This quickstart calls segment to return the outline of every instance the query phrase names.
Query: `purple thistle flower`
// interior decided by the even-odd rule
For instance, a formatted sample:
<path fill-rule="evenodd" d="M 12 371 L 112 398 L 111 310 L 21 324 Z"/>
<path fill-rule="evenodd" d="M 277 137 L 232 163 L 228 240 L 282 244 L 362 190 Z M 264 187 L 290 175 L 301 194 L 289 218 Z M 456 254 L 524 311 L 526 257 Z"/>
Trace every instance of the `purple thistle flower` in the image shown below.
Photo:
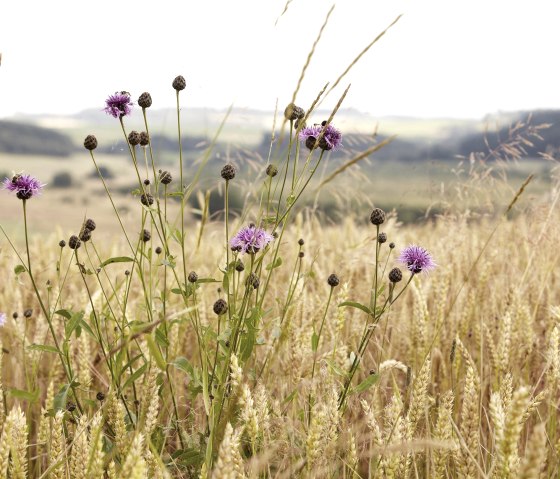
<path fill-rule="evenodd" d="M 45 185 L 40 183 L 38 179 L 30 175 L 24 174 L 16 174 L 11 178 L 4 178 L 3 187 L 8 190 L 16 193 L 17 198 L 23 200 L 27 200 L 35 196 L 39 195 L 41 190 Z"/>
<path fill-rule="evenodd" d="M 342 145 L 342 135 L 340 131 L 329 123 L 322 137 L 319 141 L 319 147 L 324 150 L 338 150 Z M 316 141 L 324 127 L 324 125 L 315 125 L 303 128 L 299 134 L 299 139 L 304 142 L 309 149 L 312 149 Z"/>
<path fill-rule="evenodd" d="M 415 245 L 411 245 L 402 250 L 398 260 L 406 266 L 408 270 L 415 274 L 420 273 L 423 271 L 427 272 L 434 269 L 437 266 L 429 252 L 422 247 Z"/>
<path fill-rule="evenodd" d="M 264 230 L 253 225 L 248 225 L 250 226 L 242 228 L 231 240 L 230 245 L 232 249 L 246 253 L 253 254 L 264 248 L 273 240 L 273 236 L 268 233 Z"/>
<path fill-rule="evenodd" d="M 1 327 L 5 326 L 6 322 L 6 314 L 2 312 L 0 312 L 0 327 Z"/>
<path fill-rule="evenodd" d="M 106 101 L 106 107 L 103 109 L 106 113 L 111 115 L 116 118 L 121 118 L 125 116 L 130 114 L 133 104 L 131 100 L 130 94 L 124 91 L 122 92 L 117 92 L 109 97 Z"/>

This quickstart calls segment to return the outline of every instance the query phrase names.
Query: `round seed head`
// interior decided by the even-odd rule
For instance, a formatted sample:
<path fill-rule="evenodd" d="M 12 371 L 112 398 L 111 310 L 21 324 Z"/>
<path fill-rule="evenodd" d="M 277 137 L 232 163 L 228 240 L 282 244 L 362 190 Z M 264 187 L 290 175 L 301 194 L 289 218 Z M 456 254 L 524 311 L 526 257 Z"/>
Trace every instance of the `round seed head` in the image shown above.
<path fill-rule="evenodd" d="M 144 242 L 148 242 L 151 238 L 151 234 L 148 230 L 144 229 L 142 233 L 142 241 Z"/>
<path fill-rule="evenodd" d="M 388 277 L 389 277 L 390 282 L 395 283 L 396 283 L 402 280 L 402 271 L 398 268 L 393 268 L 389 273 Z"/>
<path fill-rule="evenodd" d="M 64 240 L 60 240 L 59 242 L 59 246 L 62 248 L 64 248 L 66 245 L 66 241 Z"/>
<path fill-rule="evenodd" d="M 196 272 L 195 271 L 191 271 L 188 276 L 188 278 L 187 278 L 190 283 L 196 283 L 198 279 L 198 276 Z"/>
<path fill-rule="evenodd" d="M 141 203 L 146 206 L 150 206 L 154 203 L 154 199 L 152 195 L 148 193 L 143 193 L 142 195 L 141 193 L 140 199 Z"/>
<path fill-rule="evenodd" d="M 24 312 L 24 316 L 25 318 L 29 318 L 32 317 L 33 311 L 32 309 L 26 309 Z"/>
<path fill-rule="evenodd" d="M 143 92 L 139 97 L 137 102 L 140 107 L 144 109 L 149 108 L 152 104 L 152 99 L 150 93 L 146 92 Z"/>
<path fill-rule="evenodd" d="M 166 171 L 161 171 L 160 174 L 160 182 L 165 185 L 166 185 L 170 184 L 172 180 L 172 176 L 170 172 Z"/>
<path fill-rule="evenodd" d="M 84 228 L 86 228 L 90 230 L 90 231 L 94 231 L 96 228 L 96 224 L 94 220 L 92 219 L 87 219 L 84 223 Z"/>
<path fill-rule="evenodd" d="M 213 310 L 216 315 L 220 316 L 226 313 L 228 309 L 228 306 L 226 301 L 222 299 L 218 299 L 214 304 L 213 306 Z"/>
<path fill-rule="evenodd" d="M 245 270 L 244 264 L 241 260 L 237 260 L 235 267 L 235 268 L 237 272 L 241 272 Z"/>
<path fill-rule="evenodd" d="M 387 234 L 383 232 L 382 232 L 378 235 L 377 241 L 381 244 L 385 243 L 387 240 Z"/>
<path fill-rule="evenodd" d="M 68 245 L 69 247 L 74 250 L 79 248 L 81 244 L 81 242 L 77 235 L 73 235 L 69 238 Z"/>
<path fill-rule="evenodd" d="M 370 220 L 372 224 L 377 226 L 383 224 L 385 220 L 386 216 L 385 212 L 381 209 L 379 208 L 375 208 L 372 212 L 370 216 Z"/>
<path fill-rule="evenodd" d="M 303 246 L 305 242 L 304 239 L 300 238 L 298 241 L 298 244 L 301 246 Z"/>
<path fill-rule="evenodd" d="M 67 404 L 67 410 L 70 412 L 72 412 L 76 410 L 76 406 L 73 402 L 69 401 Z"/>
<path fill-rule="evenodd" d="M 140 135 L 136 130 L 135 132 L 134 130 L 129 133 L 128 138 L 130 145 L 135 146 L 139 144 L 140 142 Z"/>
<path fill-rule="evenodd" d="M 85 243 L 91 239 L 91 232 L 89 229 L 85 228 L 80 232 L 79 239 Z"/>
<path fill-rule="evenodd" d="M 87 135 L 84 141 L 84 147 L 88 150 L 93 150 L 97 148 L 98 143 L 96 137 L 93 135 Z"/>
<path fill-rule="evenodd" d="M 231 180 L 235 177 L 236 171 L 234 166 L 230 163 L 228 163 L 222 168 L 221 173 L 221 177 L 227 181 Z"/>
<path fill-rule="evenodd" d="M 285 109 L 284 114 L 285 118 L 292 121 L 296 120 L 301 119 L 305 116 L 305 112 L 302 108 L 297 106 L 293 103 L 290 103 Z"/>
<path fill-rule="evenodd" d="M 334 273 L 330 275 L 327 280 L 328 285 L 334 288 L 334 287 L 338 286 L 340 282 L 339 277 L 335 274 Z"/>
<path fill-rule="evenodd" d="M 266 169 L 266 172 L 267 176 L 271 177 L 271 178 L 276 176 L 278 172 L 278 168 L 274 165 L 273 164 L 269 164 Z"/>
<path fill-rule="evenodd" d="M 177 91 L 181 91 L 185 89 L 186 87 L 186 82 L 185 78 L 181 75 L 179 75 L 173 80 L 172 84 L 173 88 Z"/>
<path fill-rule="evenodd" d="M 149 137 L 148 133 L 143 131 L 144 132 L 140 132 L 140 146 L 147 146 L 149 143 Z"/>
<path fill-rule="evenodd" d="M 389 243 L 389 247 L 390 249 L 394 249 L 396 245 L 394 244 L 396 243 L 393 242 Z"/>
<path fill-rule="evenodd" d="M 129 276 L 130 275 L 130 271 L 129 270 L 125 270 L 125 273 L 124 271 L 125 276 Z"/>
<path fill-rule="evenodd" d="M 162 253 L 162 248 L 159 246 L 155 248 L 155 253 L 159 255 L 160 254 Z"/>
<path fill-rule="evenodd" d="M 305 255 L 303 251 L 301 251 L 298 253 L 298 257 L 300 258 L 303 258 Z"/>
<path fill-rule="evenodd" d="M 105 398 L 105 394 L 102 392 L 97 392 L 96 397 L 97 400 L 99 401 L 103 401 Z"/>
<path fill-rule="evenodd" d="M 12 315 L 13 320 L 14 319 L 17 319 L 19 315 L 18 316 L 18 312 L 14 312 Z"/>

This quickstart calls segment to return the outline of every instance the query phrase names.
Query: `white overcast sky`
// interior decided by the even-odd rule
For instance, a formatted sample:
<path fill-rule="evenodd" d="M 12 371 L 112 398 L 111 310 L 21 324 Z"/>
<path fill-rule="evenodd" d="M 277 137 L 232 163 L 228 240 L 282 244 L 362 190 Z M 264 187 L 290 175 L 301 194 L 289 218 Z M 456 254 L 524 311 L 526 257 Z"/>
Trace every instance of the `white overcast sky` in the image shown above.
<path fill-rule="evenodd" d="M 175 98 L 170 83 L 178 73 L 186 76 L 188 87 L 182 95 L 185 106 L 218 107 L 234 106 L 273 110 L 277 97 L 282 108 L 289 101 L 308 53 L 332 2 L 325 0 L 292 0 L 281 18 L 286 0 L 156 0 L 152 1 L 6 0 L 0 9 L 0 117 L 21 113 L 74 113 L 86 108 L 101 108 L 107 95 L 118 90 L 128 90 L 135 100 L 142 91 L 151 92 L 155 107 L 173 106 Z M 307 107 L 327 80 L 333 82 L 355 56 L 400 13 L 405 15 L 357 64 L 338 88 L 325 101 L 324 106 L 331 108 L 348 83 L 353 83 L 344 105 L 377 115 L 481 118 L 485 113 L 537 108 L 560 108 L 559 50 L 560 46 L 560 1 L 548 0 L 338 0 L 308 70 L 297 103 Z"/>

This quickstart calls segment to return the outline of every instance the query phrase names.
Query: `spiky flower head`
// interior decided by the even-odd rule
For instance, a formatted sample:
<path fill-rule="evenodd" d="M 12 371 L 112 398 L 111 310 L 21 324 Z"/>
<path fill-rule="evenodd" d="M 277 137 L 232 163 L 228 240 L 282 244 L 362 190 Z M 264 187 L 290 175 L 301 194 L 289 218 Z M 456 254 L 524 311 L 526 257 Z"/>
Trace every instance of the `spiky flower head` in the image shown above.
<path fill-rule="evenodd" d="M 17 197 L 22 200 L 27 200 L 40 194 L 40 192 L 44 185 L 36 178 L 30 175 L 24 174 L 16 174 L 11 178 L 5 178 L 3 185 L 8 191 L 15 192 Z"/>
<path fill-rule="evenodd" d="M 86 149 L 91 151 L 97 148 L 98 144 L 96 137 L 93 135 L 87 135 L 84 141 L 84 146 Z"/>
<path fill-rule="evenodd" d="M 77 235 L 73 235 L 69 238 L 68 245 L 69 247 L 74 250 L 79 248 L 81 244 L 81 242 Z"/>
<path fill-rule="evenodd" d="M 190 283 L 196 283 L 198 280 L 198 275 L 195 271 L 191 271 L 188 276 L 188 278 L 187 278 Z"/>
<path fill-rule="evenodd" d="M 166 171 L 161 171 L 160 169 L 160 182 L 165 185 L 166 185 L 170 184 L 172 180 L 172 176 L 170 172 Z"/>
<path fill-rule="evenodd" d="M 226 301 L 222 299 L 218 299 L 214 304 L 213 306 L 213 310 L 215 314 L 220 316 L 226 313 L 227 312 L 228 306 Z"/>
<path fill-rule="evenodd" d="M 90 218 L 84 222 L 84 228 L 86 228 L 90 230 L 90 231 L 94 231 L 96 228 L 96 224 L 94 220 Z"/>
<path fill-rule="evenodd" d="M 323 150 L 327 151 L 339 149 L 342 145 L 342 135 L 340 131 L 330 124 L 326 125 L 325 121 L 323 124 L 319 125 L 308 126 L 302 129 L 299 134 L 299 139 L 304 142 L 308 149 L 312 149 L 317 146 Z M 324 128 L 323 137 L 319 138 Z M 317 139 L 319 140 L 317 145 Z"/>
<path fill-rule="evenodd" d="M 143 193 L 142 195 L 141 193 L 140 199 L 141 203 L 146 206 L 150 206 L 152 205 L 154 201 L 154 196 L 149 193 Z"/>
<path fill-rule="evenodd" d="M 173 80 L 172 84 L 173 88 L 177 91 L 181 91 L 185 89 L 186 85 L 186 81 L 184 77 L 180 75 Z"/>
<path fill-rule="evenodd" d="M 128 140 L 130 145 L 135 146 L 139 144 L 140 142 L 140 135 L 138 131 L 133 130 L 129 133 L 128 138 Z"/>
<path fill-rule="evenodd" d="M 388 277 L 389 277 L 390 282 L 395 283 L 400 282 L 402 279 L 402 273 L 400 269 L 398 268 L 393 268 L 389 273 Z"/>
<path fill-rule="evenodd" d="M 252 224 L 243 228 L 234 236 L 230 242 L 230 245 L 232 249 L 245 253 L 253 254 L 264 248 L 273 240 L 273 236 L 266 232 L 266 231 Z"/>
<path fill-rule="evenodd" d="M 328 285 L 332 287 L 333 288 L 339 285 L 340 281 L 338 276 L 334 273 L 330 275 L 327 280 Z"/>
<path fill-rule="evenodd" d="M 1 312 L 0 313 L 0 327 L 3 327 L 6 323 L 7 318 L 5 313 Z"/>
<path fill-rule="evenodd" d="M 378 226 L 384 223 L 386 216 L 385 212 L 382 209 L 378 208 L 374 208 L 370 216 L 370 222 L 374 225 Z"/>
<path fill-rule="evenodd" d="M 222 168 L 221 173 L 221 177 L 227 181 L 231 180 L 235 177 L 236 171 L 236 170 L 233 164 L 229 163 Z"/>
<path fill-rule="evenodd" d="M 437 266 L 429 252 L 423 247 L 415 245 L 411 245 L 403 249 L 399 257 L 399 261 L 406 266 L 408 270 L 415 274 L 432 270 Z"/>
<path fill-rule="evenodd" d="M 115 118 L 121 118 L 130 114 L 132 109 L 133 104 L 129 93 L 125 91 L 121 91 L 109 96 L 106 102 L 106 106 L 104 109 L 105 112 Z"/>
<path fill-rule="evenodd" d="M 140 146 L 148 146 L 149 144 L 149 136 L 147 132 L 143 131 L 141 132 L 140 133 Z"/>
<path fill-rule="evenodd" d="M 150 93 L 146 92 L 144 92 L 139 96 L 138 100 L 138 104 L 142 109 L 149 108 L 152 104 L 152 99 Z"/>
<path fill-rule="evenodd" d="M 297 106 L 293 103 L 290 103 L 285 109 L 284 113 L 284 117 L 288 120 L 292 121 L 304 118 L 305 114 L 305 112 L 302 108 Z"/>

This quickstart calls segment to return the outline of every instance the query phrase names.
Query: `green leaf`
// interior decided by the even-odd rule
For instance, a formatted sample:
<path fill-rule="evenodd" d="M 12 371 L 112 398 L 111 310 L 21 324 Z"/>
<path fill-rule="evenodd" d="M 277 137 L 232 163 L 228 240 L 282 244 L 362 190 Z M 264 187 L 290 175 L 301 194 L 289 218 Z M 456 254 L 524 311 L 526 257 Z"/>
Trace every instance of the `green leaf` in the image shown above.
<path fill-rule="evenodd" d="M 148 348 L 153 358 L 158 366 L 162 371 L 166 371 L 166 363 L 163 357 L 153 336 L 148 334 L 146 337 Z"/>
<path fill-rule="evenodd" d="M 360 303 L 352 301 L 346 301 L 339 304 L 338 307 L 344 307 L 346 306 L 356 308 L 361 310 L 367 314 L 372 315 L 370 308 Z"/>
<path fill-rule="evenodd" d="M 53 402 L 54 410 L 57 411 L 62 410 L 66 408 L 67 396 L 70 389 L 70 384 L 65 384 L 55 396 Z"/>
<path fill-rule="evenodd" d="M 69 320 L 72 316 L 73 313 L 72 312 L 65 309 L 59 309 L 61 310 L 57 310 L 54 314 L 60 315 Z"/>
<path fill-rule="evenodd" d="M 26 400 L 31 403 L 35 403 L 39 399 L 39 395 L 40 391 L 37 389 L 33 391 L 27 391 L 14 388 L 10 388 L 7 393 L 16 398 Z"/>
<path fill-rule="evenodd" d="M 369 388 L 373 385 L 378 382 L 379 378 L 379 374 L 371 374 L 354 388 L 352 390 L 350 394 L 354 394 L 363 392 Z"/>
<path fill-rule="evenodd" d="M 119 256 L 121 257 L 116 257 L 110 258 L 102 262 L 100 266 L 102 268 L 110 264 L 116 263 L 133 262 L 134 260 L 133 258 L 125 256 Z"/>
<path fill-rule="evenodd" d="M 24 266 L 20 264 L 20 265 L 15 266 L 14 271 L 15 274 L 18 275 L 22 273 L 27 271 L 27 268 Z"/>
<path fill-rule="evenodd" d="M 81 324 L 83 317 L 84 312 L 79 312 L 72 315 L 72 316 L 66 324 L 65 327 L 65 337 L 69 339 L 71 335 L 76 328 Z"/>
<path fill-rule="evenodd" d="M 185 357 L 178 357 L 173 361 L 169 363 L 174 366 L 176 368 L 186 373 L 192 378 L 194 373 L 193 371 L 193 367 Z"/>
<path fill-rule="evenodd" d="M 266 266 L 266 270 L 271 270 L 276 268 L 282 265 L 282 259 L 281 257 L 277 257 L 275 261 L 273 263 L 269 264 Z"/>
<path fill-rule="evenodd" d="M 54 346 L 39 344 L 35 344 L 35 343 L 30 345 L 27 349 L 31 350 L 32 351 L 40 351 L 45 352 L 58 353 L 58 350 Z"/>
<path fill-rule="evenodd" d="M 132 384 L 134 382 L 143 375 L 146 370 L 148 364 L 144 364 L 133 373 L 126 381 L 122 387 L 123 391 L 124 390 L 126 389 L 128 385 Z"/>
<path fill-rule="evenodd" d="M 314 331 L 311 340 L 312 347 L 312 351 L 315 352 L 317 351 L 319 341 L 319 337 L 317 333 L 315 332 Z"/>
<path fill-rule="evenodd" d="M 193 448 L 187 448 L 187 449 L 175 451 L 172 455 L 174 462 L 175 462 L 184 467 L 191 466 L 199 466 L 203 463 L 204 459 L 204 455 L 200 450 Z"/>
<path fill-rule="evenodd" d="M 347 376 L 347 372 L 345 371 L 336 364 L 332 360 L 328 359 L 326 359 L 326 361 L 330 368 L 338 375 L 343 377 Z"/>

